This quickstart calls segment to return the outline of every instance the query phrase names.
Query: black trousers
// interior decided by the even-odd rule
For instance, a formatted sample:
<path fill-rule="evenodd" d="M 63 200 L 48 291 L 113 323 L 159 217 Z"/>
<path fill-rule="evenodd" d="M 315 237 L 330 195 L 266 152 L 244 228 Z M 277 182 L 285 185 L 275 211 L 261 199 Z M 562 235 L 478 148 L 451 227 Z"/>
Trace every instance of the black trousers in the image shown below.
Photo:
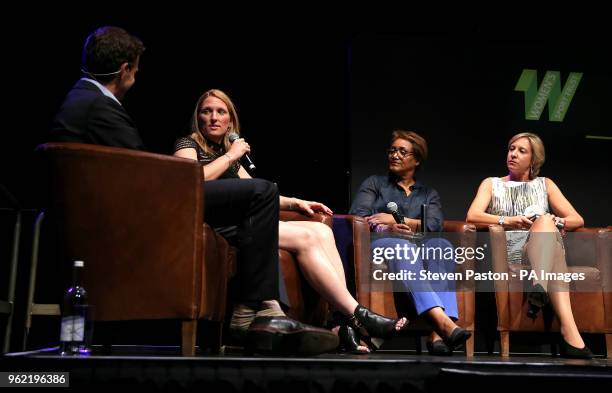
<path fill-rule="evenodd" d="M 238 249 L 237 258 L 237 272 L 232 284 L 234 301 L 256 308 L 262 300 L 279 299 L 278 227 L 279 223 L 279 193 L 275 184 L 262 179 L 223 179 L 204 182 L 204 221 L 212 227 Z"/>

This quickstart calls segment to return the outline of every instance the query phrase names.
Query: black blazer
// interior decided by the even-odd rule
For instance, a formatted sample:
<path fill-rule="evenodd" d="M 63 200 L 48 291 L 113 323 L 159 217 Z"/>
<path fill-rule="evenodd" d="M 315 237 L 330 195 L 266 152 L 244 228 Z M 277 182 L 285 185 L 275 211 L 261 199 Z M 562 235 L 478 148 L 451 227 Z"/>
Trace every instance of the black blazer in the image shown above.
<path fill-rule="evenodd" d="M 50 140 L 58 142 L 72 142 L 94 144 L 140 150 L 144 150 L 144 145 L 135 124 L 123 107 L 111 98 L 104 95 L 97 86 L 90 82 L 83 80 L 79 80 L 67 95 L 52 125 L 50 133 Z"/>

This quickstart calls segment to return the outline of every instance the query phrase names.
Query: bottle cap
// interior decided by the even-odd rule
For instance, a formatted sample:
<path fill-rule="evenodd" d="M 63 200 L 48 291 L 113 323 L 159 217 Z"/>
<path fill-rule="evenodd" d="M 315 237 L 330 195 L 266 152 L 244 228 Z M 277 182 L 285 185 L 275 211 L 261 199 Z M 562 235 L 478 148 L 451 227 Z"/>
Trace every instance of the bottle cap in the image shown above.
<path fill-rule="evenodd" d="M 84 266 L 84 262 L 79 260 L 75 261 L 74 262 L 74 267 L 82 267 Z"/>

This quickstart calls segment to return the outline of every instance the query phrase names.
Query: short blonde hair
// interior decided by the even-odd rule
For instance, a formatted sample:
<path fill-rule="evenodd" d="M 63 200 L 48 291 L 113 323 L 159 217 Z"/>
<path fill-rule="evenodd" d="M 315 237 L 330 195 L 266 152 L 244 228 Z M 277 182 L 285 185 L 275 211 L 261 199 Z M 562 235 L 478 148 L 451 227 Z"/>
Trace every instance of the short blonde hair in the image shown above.
<path fill-rule="evenodd" d="M 195 140 L 207 153 L 211 153 L 211 149 L 208 144 L 202 133 L 202 125 L 200 124 L 199 115 L 200 107 L 205 99 L 212 96 L 224 102 L 227 107 L 229 112 L 231 125 L 224 137 L 223 142 L 226 150 L 230 150 L 229 133 L 234 132 L 240 135 L 240 128 L 238 116 L 236 108 L 234 104 L 227 94 L 221 90 L 217 89 L 210 89 L 202 94 L 199 98 L 196 104 L 192 118 L 191 125 L 191 138 Z"/>
<path fill-rule="evenodd" d="M 529 177 L 531 180 L 537 177 L 545 161 L 545 150 L 543 142 L 539 136 L 533 133 L 528 132 L 524 132 L 515 135 L 511 138 L 508 144 L 508 148 L 517 140 L 521 138 L 527 138 L 531 146 L 532 154 Z"/>

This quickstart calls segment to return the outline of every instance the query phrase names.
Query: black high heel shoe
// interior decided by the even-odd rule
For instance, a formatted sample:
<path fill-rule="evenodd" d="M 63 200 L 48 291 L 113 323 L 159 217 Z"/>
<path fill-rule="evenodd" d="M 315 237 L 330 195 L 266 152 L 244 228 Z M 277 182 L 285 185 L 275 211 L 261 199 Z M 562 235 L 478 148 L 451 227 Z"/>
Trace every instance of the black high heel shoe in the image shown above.
<path fill-rule="evenodd" d="M 379 338 L 389 338 L 397 335 L 407 327 L 407 323 L 400 330 L 396 330 L 396 325 L 399 319 L 394 320 L 375 313 L 360 305 L 358 305 L 353 314 L 347 317 L 347 324 L 355 329 L 365 337 L 369 336 Z"/>
<path fill-rule="evenodd" d="M 468 331 L 460 327 L 456 327 L 447 338 L 443 338 L 443 341 L 451 352 L 456 349 L 460 348 L 470 338 L 472 334 Z"/>
<path fill-rule="evenodd" d="M 543 287 L 538 283 L 533 286 L 527 297 L 528 303 L 528 307 L 527 316 L 532 319 L 536 319 L 538 314 L 541 309 L 547 305 L 550 301 L 549 295 Z"/>
<path fill-rule="evenodd" d="M 444 341 L 439 339 L 434 341 L 426 341 L 426 345 L 429 355 L 436 356 L 451 356 L 452 352 L 444 342 Z"/>
<path fill-rule="evenodd" d="M 362 337 L 351 327 L 345 324 L 340 326 L 338 331 L 338 335 L 340 343 L 338 348 L 339 352 L 354 354 L 367 354 L 371 352 L 376 349 L 369 345 L 365 339 L 366 345 L 361 344 Z M 364 346 L 368 348 L 370 352 L 365 352 L 358 350 L 359 346 Z"/>
<path fill-rule="evenodd" d="M 590 349 L 586 345 L 582 348 L 578 348 L 571 345 L 565 341 L 562 336 L 559 350 L 560 356 L 564 358 L 581 359 L 593 359 L 593 354 Z"/>

